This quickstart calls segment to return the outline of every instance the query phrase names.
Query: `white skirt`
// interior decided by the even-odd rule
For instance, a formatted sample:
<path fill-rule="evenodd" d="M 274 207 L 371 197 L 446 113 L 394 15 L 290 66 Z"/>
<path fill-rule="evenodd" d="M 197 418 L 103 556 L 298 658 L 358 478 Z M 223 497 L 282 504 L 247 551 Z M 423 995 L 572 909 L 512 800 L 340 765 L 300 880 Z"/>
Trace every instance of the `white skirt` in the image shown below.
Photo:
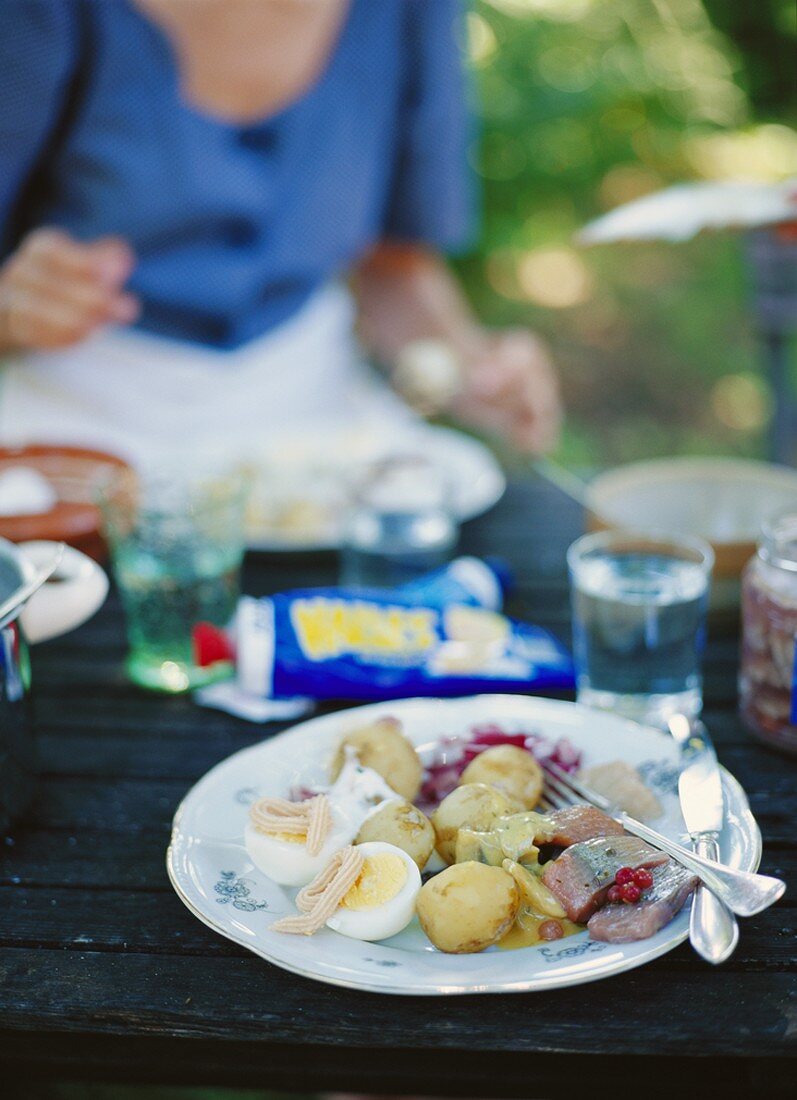
<path fill-rule="evenodd" d="M 366 365 L 353 333 L 354 311 L 349 293 L 340 285 L 331 285 L 316 293 L 297 314 L 275 330 L 233 351 L 220 351 L 127 329 L 106 329 L 72 350 L 14 356 L 3 365 L 0 377 L 0 442 L 7 446 L 40 443 L 83 445 L 109 450 L 140 467 L 179 459 L 187 453 L 212 459 L 249 460 L 266 451 L 273 453 L 281 438 L 352 435 L 364 431 L 401 435 L 418 420 Z"/>

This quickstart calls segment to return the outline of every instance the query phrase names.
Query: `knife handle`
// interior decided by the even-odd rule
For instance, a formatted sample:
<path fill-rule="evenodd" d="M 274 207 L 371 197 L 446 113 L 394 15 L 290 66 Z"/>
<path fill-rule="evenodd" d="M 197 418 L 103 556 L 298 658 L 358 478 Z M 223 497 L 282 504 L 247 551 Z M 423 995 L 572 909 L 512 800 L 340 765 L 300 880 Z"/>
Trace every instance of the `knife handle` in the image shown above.
<path fill-rule="evenodd" d="M 689 934 L 691 946 L 705 961 L 717 965 L 727 960 L 736 948 L 739 936 L 738 924 L 733 914 L 723 902 L 705 886 L 698 884 L 693 897 L 690 916 Z M 719 861 L 719 846 L 715 836 L 704 834 L 693 838 L 693 849 L 697 855 L 715 861 Z"/>

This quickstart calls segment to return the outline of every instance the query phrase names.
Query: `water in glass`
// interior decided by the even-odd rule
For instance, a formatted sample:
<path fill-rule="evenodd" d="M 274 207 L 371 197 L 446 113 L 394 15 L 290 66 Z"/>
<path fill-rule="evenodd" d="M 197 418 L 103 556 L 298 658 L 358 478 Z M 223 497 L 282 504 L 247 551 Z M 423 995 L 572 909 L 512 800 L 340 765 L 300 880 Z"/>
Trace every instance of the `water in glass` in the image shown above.
<path fill-rule="evenodd" d="M 702 544 L 686 549 L 676 543 L 641 541 L 608 535 L 589 536 L 573 546 L 569 555 L 571 573 L 574 647 L 579 702 L 611 710 L 637 720 L 664 726 L 672 713 L 698 714 L 702 705 L 701 655 L 703 650 L 711 550 Z"/>
<path fill-rule="evenodd" d="M 421 458 L 403 458 L 382 462 L 372 470 L 355 491 L 346 525 L 341 557 L 341 578 L 344 584 L 369 587 L 391 587 L 404 583 L 445 564 L 451 557 L 457 543 L 458 529 L 447 502 L 446 484 L 432 465 Z"/>
<path fill-rule="evenodd" d="M 243 549 L 244 480 L 237 474 L 189 480 L 164 478 L 145 480 L 127 474 L 115 481 L 102 500 L 106 532 L 111 546 L 114 570 L 125 613 L 129 648 L 126 668 L 132 680 L 142 686 L 169 692 L 185 691 L 232 673 L 231 667 L 199 667 L 194 659 L 193 630 L 202 622 L 223 629 L 235 614 Z"/>

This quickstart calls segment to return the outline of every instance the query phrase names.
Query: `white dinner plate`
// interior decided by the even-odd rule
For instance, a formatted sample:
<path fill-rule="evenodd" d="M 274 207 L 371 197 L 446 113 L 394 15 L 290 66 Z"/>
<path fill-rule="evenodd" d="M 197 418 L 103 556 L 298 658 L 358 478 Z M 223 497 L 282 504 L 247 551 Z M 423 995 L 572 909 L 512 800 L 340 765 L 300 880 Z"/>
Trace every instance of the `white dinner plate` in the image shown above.
<path fill-rule="evenodd" d="M 451 509 L 460 522 L 484 513 L 502 497 L 506 486 L 505 474 L 488 446 L 460 431 L 408 420 L 398 431 L 372 429 L 343 435 L 332 433 L 322 437 L 311 433 L 282 443 L 272 452 L 264 452 L 253 466 L 254 485 L 248 521 L 247 544 L 250 549 L 264 551 L 312 551 L 337 549 L 341 541 L 341 518 L 345 513 L 349 489 L 365 466 L 393 455 L 420 455 L 439 469 L 449 487 Z"/>
<path fill-rule="evenodd" d="M 564 736 L 581 749 L 585 765 L 622 759 L 638 767 L 666 809 L 655 826 L 672 838 L 680 838 L 684 828 L 677 801 L 677 748 L 668 734 L 574 704 L 523 696 L 484 695 L 454 700 L 417 699 L 373 704 L 308 720 L 271 739 L 237 753 L 215 767 L 192 788 L 176 812 L 166 863 L 172 884 L 185 905 L 209 927 L 285 970 L 332 984 L 382 993 L 428 995 L 545 990 L 574 985 L 618 974 L 652 960 L 682 943 L 688 935 L 688 907 L 653 937 L 637 943 L 619 945 L 592 941 L 586 930 L 560 941 L 512 950 L 492 948 L 475 955 L 447 955 L 433 948 L 415 919 L 401 934 L 376 944 L 354 940 L 326 928 L 310 938 L 270 932 L 273 921 L 295 911 L 290 894 L 256 869 L 245 851 L 243 833 L 251 801 L 266 795 L 286 796 L 295 784 L 324 783 L 329 759 L 343 731 L 385 714 L 401 719 L 405 733 L 417 747 L 428 746 L 444 736 L 466 733 L 473 725 L 494 722 L 509 732 L 538 732 L 553 740 Z M 741 786 L 727 771 L 723 773 L 727 820 L 720 838 L 722 861 L 749 872 L 758 868 L 762 838 Z"/>

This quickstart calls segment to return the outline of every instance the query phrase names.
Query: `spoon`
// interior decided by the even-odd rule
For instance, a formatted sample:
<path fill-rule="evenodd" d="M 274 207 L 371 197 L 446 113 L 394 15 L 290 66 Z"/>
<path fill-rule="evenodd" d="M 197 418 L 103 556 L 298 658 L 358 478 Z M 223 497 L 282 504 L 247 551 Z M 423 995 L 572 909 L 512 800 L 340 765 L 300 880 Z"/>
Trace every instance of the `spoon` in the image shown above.
<path fill-rule="evenodd" d="M 40 568 L 30 580 L 25 582 L 7 597 L 0 605 L 0 627 L 4 626 L 9 620 L 13 618 L 30 597 L 52 576 L 62 559 L 65 547 L 64 543 L 60 543 L 53 556 L 47 564 Z"/>

